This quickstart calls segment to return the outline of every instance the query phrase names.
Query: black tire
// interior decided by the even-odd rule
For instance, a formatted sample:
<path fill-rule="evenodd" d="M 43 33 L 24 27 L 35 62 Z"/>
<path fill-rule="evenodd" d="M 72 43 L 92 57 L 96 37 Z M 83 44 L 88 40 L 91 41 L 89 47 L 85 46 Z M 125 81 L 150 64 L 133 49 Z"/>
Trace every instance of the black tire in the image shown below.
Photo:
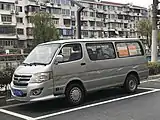
<path fill-rule="evenodd" d="M 85 94 L 84 90 L 82 86 L 78 84 L 70 84 L 66 89 L 66 98 L 68 103 L 72 105 L 77 105 L 81 104 L 84 100 Z"/>
<path fill-rule="evenodd" d="M 129 75 L 128 75 L 125 82 L 124 87 L 127 93 L 132 93 L 136 92 L 138 85 L 138 79 L 135 75 L 131 74 Z"/>

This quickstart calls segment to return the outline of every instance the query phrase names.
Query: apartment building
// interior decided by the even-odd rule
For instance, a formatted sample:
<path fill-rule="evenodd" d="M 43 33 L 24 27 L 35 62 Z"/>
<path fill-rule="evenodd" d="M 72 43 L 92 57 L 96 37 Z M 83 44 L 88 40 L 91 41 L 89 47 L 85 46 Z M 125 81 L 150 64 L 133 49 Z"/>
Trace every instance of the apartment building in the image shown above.
<path fill-rule="evenodd" d="M 54 21 L 55 25 L 59 31 L 60 37 L 62 39 L 76 38 L 76 12 L 78 7 L 68 0 L 0 0 L 0 46 L 11 47 L 20 47 L 24 48 L 32 44 L 33 36 L 33 26 L 30 19 L 33 14 L 31 13 L 38 11 L 45 11 L 50 13 L 54 15 Z M 88 1 L 81 0 L 80 2 L 85 8 L 82 13 L 81 20 L 82 38 L 87 38 L 110 37 L 139 37 L 139 36 L 136 30 L 136 22 L 141 19 L 146 18 L 148 13 L 146 8 L 129 4 L 113 3 L 112 2 L 88 0 Z"/>

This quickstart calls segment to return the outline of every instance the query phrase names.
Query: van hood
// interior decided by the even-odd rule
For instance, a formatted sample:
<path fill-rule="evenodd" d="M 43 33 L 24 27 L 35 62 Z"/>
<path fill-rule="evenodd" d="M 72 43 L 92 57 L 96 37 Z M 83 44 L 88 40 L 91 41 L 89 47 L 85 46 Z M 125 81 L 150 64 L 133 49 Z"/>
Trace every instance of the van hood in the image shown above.
<path fill-rule="evenodd" d="M 48 66 L 41 65 L 38 65 L 34 66 L 36 65 L 28 66 L 21 65 L 16 69 L 14 74 L 31 74 L 29 75 L 41 72 L 51 71 L 50 70 Z"/>

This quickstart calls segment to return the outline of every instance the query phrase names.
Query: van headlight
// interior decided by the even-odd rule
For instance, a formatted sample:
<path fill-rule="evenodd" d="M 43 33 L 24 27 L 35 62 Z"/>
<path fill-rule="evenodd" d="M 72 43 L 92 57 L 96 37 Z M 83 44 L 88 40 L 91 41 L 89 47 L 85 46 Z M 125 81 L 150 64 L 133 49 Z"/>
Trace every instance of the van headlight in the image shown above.
<path fill-rule="evenodd" d="M 46 72 L 42 73 L 39 73 L 33 74 L 31 78 L 30 83 L 39 83 L 44 82 L 51 79 L 52 77 L 52 72 Z"/>

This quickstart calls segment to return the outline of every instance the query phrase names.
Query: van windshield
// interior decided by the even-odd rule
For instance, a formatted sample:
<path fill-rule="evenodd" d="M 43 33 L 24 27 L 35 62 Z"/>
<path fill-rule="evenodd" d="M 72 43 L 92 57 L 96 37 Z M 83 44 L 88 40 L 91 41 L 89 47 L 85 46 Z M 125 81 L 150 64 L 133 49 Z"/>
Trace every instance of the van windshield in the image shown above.
<path fill-rule="evenodd" d="M 32 64 L 37 65 L 35 64 L 40 65 L 45 65 L 50 63 L 56 51 L 60 45 L 61 44 L 49 44 L 45 45 L 40 45 L 34 48 L 31 52 L 27 57 L 23 63 L 23 64 L 27 64 L 32 65 Z"/>

